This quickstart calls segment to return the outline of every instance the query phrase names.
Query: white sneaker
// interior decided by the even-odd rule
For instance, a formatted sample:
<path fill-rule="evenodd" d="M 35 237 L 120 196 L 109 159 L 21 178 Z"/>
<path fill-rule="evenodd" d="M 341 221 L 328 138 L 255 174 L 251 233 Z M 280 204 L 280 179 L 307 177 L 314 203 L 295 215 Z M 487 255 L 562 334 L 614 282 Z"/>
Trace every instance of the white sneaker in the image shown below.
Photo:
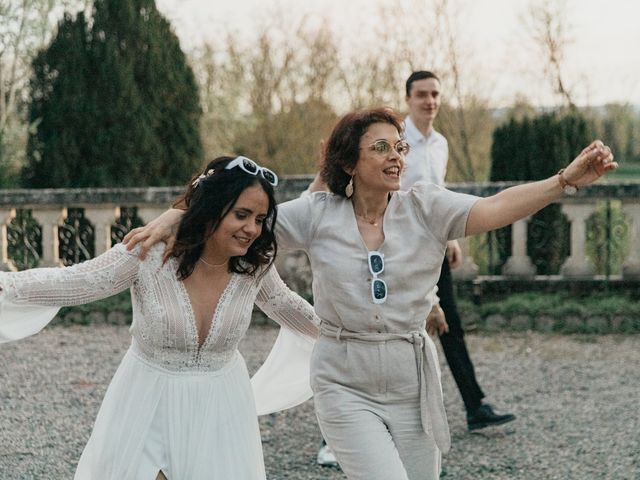
<path fill-rule="evenodd" d="M 337 467 L 338 463 L 336 458 L 334 454 L 328 445 L 323 445 L 318 452 L 317 457 L 317 464 L 324 466 L 330 466 Z"/>

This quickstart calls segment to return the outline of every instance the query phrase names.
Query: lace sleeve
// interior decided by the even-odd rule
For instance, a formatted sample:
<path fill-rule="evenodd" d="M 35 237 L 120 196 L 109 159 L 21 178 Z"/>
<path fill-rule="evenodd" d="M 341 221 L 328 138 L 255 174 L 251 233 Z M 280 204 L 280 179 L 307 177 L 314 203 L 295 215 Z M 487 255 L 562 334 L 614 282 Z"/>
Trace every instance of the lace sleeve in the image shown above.
<path fill-rule="evenodd" d="M 139 260 L 136 253 L 127 251 L 123 245 L 119 244 L 98 257 L 67 268 L 37 268 L 20 272 L 0 272 L 0 286 L 3 299 L 17 305 L 66 306 L 84 304 L 116 294 L 130 287 L 138 274 Z"/>
<path fill-rule="evenodd" d="M 308 337 L 317 338 L 319 334 L 319 320 L 310 304 L 287 287 L 278 274 L 276 270 L 272 265 L 262 280 L 260 289 L 256 298 L 256 303 L 261 310 L 280 325 Z"/>

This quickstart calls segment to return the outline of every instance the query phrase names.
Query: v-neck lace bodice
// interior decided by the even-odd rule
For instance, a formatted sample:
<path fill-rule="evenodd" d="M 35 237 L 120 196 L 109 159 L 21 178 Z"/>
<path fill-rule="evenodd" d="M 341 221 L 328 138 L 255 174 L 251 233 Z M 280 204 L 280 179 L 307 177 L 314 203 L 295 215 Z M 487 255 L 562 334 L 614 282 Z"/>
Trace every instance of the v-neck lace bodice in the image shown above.
<path fill-rule="evenodd" d="M 210 330 L 202 345 L 198 349 L 198 337 L 194 314 L 187 291 L 176 276 L 176 260 L 163 263 L 164 244 L 152 247 L 145 261 L 140 261 L 135 252 L 128 252 L 122 244 L 94 259 L 68 268 L 44 268 L 15 273 L 0 273 L 0 284 L 3 288 L 2 295 L 16 304 L 54 306 L 76 305 L 107 297 L 131 287 L 133 318 L 131 329 L 134 350 L 148 361 L 170 371 L 218 370 L 232 359 L 239 342 L 249 326 L 254 302 L 275 321 L 304 335 L 317 336 L 317 321 L 312 308 L 301 298 L 286 287 L 273 267 L 262 276 L 248 276 L 234 273 L 218 302 Z"/>
<path fill-rule="evenodd" d="M 191 297 L 183 281 L 178 282 L 181 296 L 185 306 L 187 316 L 191 318 L 193 322 L 195 341 L 198 349 L 202 349 L 208 342 L 213 333 L 213 331 L 218 320 L 220 308 L 230 297 L 230 293 L 234 288 L 236 279 L 239 274 L 232 273 L 216 304 L 215 308 L 213 312 L 211 322 L 202 340 L 198 332 L 197 321 Z M 172 259 L 177 270 L 178 263 L 176 259 Z"/>

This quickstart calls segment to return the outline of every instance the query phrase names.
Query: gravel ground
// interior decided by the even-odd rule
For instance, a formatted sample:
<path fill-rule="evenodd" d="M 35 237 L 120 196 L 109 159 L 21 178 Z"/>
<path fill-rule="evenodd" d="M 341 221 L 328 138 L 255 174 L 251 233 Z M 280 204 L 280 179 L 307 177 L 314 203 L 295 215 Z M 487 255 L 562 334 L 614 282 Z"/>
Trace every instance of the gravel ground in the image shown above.
<path fill-rule="evenodd" d="M 640 479 L 640 336 L 559 336 L 524 333 L 495 336 L 468 335 L 467 339 L 481 383 L 495 405 L 507 407 L 519 416 L 516 422 L 477 434 L 467 434 L 462 403 L 449 372 L 443 367 L 445 399 L 451 427 L 453 448 L 444 460 L 443 479 Z M 0 347 L 0 479 L 72 479 L 76 462 L 86 441 L 106 387 L 129 343 L 127 327 L 101 325 L 89 327 L 51 327 L 33 338 Z M 316 466 L 315 457 L 320 438 L 311 401 L 290 411 L 260 418 L 268 479 L 331 480 L 346 479 L 338 469 Z M 241 346 L 251 372 L 255 370 L 275 339 L 276 330 L 269 327 L 252 327 Z"/>

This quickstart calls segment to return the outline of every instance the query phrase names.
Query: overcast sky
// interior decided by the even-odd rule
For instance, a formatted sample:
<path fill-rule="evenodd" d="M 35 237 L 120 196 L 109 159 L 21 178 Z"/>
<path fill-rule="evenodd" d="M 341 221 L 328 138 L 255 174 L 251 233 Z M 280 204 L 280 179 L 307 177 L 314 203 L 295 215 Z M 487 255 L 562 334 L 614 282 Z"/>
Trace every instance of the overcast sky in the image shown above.
<path fill-rule="evenodd" d="M 567 76 L 571 83 L 579 84 L 579 103 L 597 105 L 612 102 L 640 104 L 640 0 L 566 0 L 568 26 L 572 41 L 566 55 Z M 472 51 L 475 63 L 480 66 L 478 74 L 482 79 L 481 85 L 496 106 L 508 105 L 517 93 L 524 93 L 535 103 L 547 103 L 542 86 L 530 72 L 537 70 L 532 52 L 527 50 L 521 17 L 526 13 L 530 0 L 450 0 L 459 7 L 458 28 L 463 46 Z M 189 49 L 202 43 L 204 39 L 219 36 L 226 30 L 248 36 L 263 16 L 271 14 L 276 3 L 291 14 L 327 18 L 336 32 L 340 32 L 343 46 L 356 45 L 362 28 L 366 28 L 366 19 L 377 12 L 375 6 L 385 0 L 156 0 L 158 8 L 171 20 L 184 48 Z M 401 28 L 396 24 L 391 24 L 389 28 Z"/>

